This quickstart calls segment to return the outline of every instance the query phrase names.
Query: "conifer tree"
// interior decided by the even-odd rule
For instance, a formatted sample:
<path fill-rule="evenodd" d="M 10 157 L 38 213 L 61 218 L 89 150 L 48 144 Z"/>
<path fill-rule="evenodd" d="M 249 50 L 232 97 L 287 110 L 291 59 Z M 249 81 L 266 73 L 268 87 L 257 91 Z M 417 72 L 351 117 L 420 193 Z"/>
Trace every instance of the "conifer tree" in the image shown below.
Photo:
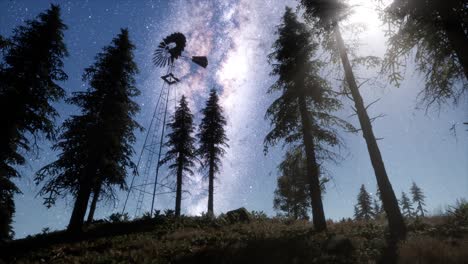
<path fill-rule="evenodd" d="M 24 153 L 36 148 L 36 137 L 43 135 L 48 139 L 53 139 L 55 135 L 54 121 L 58 114 L 56 109 L 50 104 L 63 98 L 65 92 L 57 82 L 66 80 L 67 76 L 63 70 L 63 64 L 62 59 L 68 55 L 66 47 L 63 41 L 63 33 L 67 28 L 60 17 L 60 8 L 52 4 L 49 9 L 39 14 L 36 19 L 26 21 L 24 25 L 17 27 L 9 39 L 0 39 L 0 46 L 3 56 L 0 66 L 0 210 L 0 239 L 11 238 L 13 233 L 11 229 L 12 218 L 15 212 L 15 208 L 13 199 L 14 195 L 20 192 L 12 179 L 20 176 L 15 167 L 25 163 Z"/>
<path fill-rule="evenodd" d="M 375 217 L 374 210 L 372 203 L 372 200 L 370 195 L 365 188 L 366 187 L 362 184 L 360 188 L 360 191 L 357 197 L 357 203 L 355 207 L 355 214 L 354 216 L 356 220 L 363 220 L 368 221 L 374 218 Z"/>
<path fill-rule="evenodd" d="M 405 62 L 413 53 L 416 65 L 415 69 L 421 73 L 426 82 L 422 97 L 423 101 L 429 105 L 435 102 L 439 104 L 444 103 L 448 98 L 457 103 L 460 96 L 468 90 L 468 33 L 468 10 L 466 0 L 394 0 L 385 10 L 383 19 L 389 25 L 387 34 L 390 35 L 384 68 L 389 74 L 390 80 L 398 85 L 402 79 L 402 72 L 407 67 Z"/>
<path fill-rule="evenodd" d="M 277 187 L 274 193 L 274 209 L 280 212 L 284 212 L 285 215 L 294 219 L 308 219 L 308 211 L 311 206 L 310 201 L 309 186 L 307 178 L 307 171 L 305 159 L 300 148 L 296 148 L 288 151 L 286 154 L 284 159 L 278 167 L 282 175 L 277 180 Z"/>
<path fill-rule="evenodd" d="M 164 164 L 170 162 L 169 168 L 176 174 L 176 193 L 175 216 L 179 217 L 181 213 L 182 187 L 183 187 L 184 172 L 193 175 L 192 169 L 197 161 L 195 145 L 195 139 L 192 135 L 194 131 L 193 118 L 184 95 L 183 95 L 171 121 L 168 125 L 171 129 L 171 131 L 167 136 L 168 140 L 165 144 L 168 148 L 164 158 L 161 160 L 160 164 Z"/>
<path fill-rule="evenodd" d="M 15 194 L 20 192 L 16 185 L 7 177 L 0 177 L 0 241 L 3 240 L 12 239 L 15 234 L 12 227 L 12 221 L 15 210 L 14 200 L 13 198 Z"/>
<path fill-rule="evenodd" d="M 414 181 L 411 188 L 412 200 L 414 204 L 415 202 L 417 206 L 416 208 L 415 215 L 419 214 L 419 215 L 423 217 L 425 216 L 425 212 L 427 212 L 424 207 L 425 205 L 425 196 L 420 188 L 416 184 Z"/>
<path fill-rule="evenodd" d="M 66 120 L 63 126 L 63 132 L 54 146 L 55 150 L 61 150 L 58 160 L 46 166 L 36 173 L 36 183 L 45 182 L 39 194 L 47 197 L 45 203 L 49 206 L 53 204 L 58 197 L 70 194 L 76 198 L 68 229 L 73 232 L 80 232 L 83 223 L 91 193 L 97 198 L 100 194 L 101 188 L 117 185 L 122 189 L 126 188 L 125 180 L 127 168 L 135 169 L 135 165 L 131 159 L 133 152 L 132 144 L 135 142 L 134 129 L 140 128 L 139 124 L 132 119 L 139 110 L 139 106 L 131 99 L 141 93 L 135 86 L 134 76 L 138 70 L 133 58 L 134 45 L 130 42 L 128 30 L 122 29 L 120 33 L 113 39 L 111 45 L 104 47 L 103 51 L 96 56 L 94 64 L 85 70 L 83 80 L 89 82 L 89 88 L 84 92 L 77 92 L 67 101 L 81 107 L 81 114 L 72 116 Z"/>
<path fill-rule="evenodd" d="M 385 215 L 385 211 L 382 205 L 382 199 L 380 190 L 378 186 L 376 188 L 376 194 L 375 194 L 378 199 L 375 199 L 374 197 L 374 208 L 379 210 L 374 210 L 377 215 Z"/>
<path fill-rule="evenodd" d="M 281 23 L 277 29 L 278 38 L 273 46 L 274 51 L 268 56 L 273 69 L 270 74 L 279 78 L 270 88 L 269 93 L 280 92 L 280 97 L 273 102 L 267 110 L 266 117 L 270 119 L 273 130 L 267 134 L 265 141 L 265 151 L 271 145 L 275 145 L 280 141 L 290 144 L 302 141 L 304 145 L 307 162 L 307 173 L 309 181 L 314 226 L 317 231 L 323 231 L 327 229 L 321 196 L 320 182 L 319 178 L 320 172 L 318 160 L 322 159 L 326 160 L 334 156 L 327 147 L 335 147 L 341 144 L 335 130 L 336 126 L 349 128 L 349 124 L 330 113 L 337 110 L 341 107 L 340 101 L 333 97 L 328 82 L 319 76 L 319 72 L 323 64 L 315 57 L 319 46 L 312 38 L 313 34 L 304 24 L 299 22 L 291 9 L 287 8 Z"/>
<path fill-rule="evenodd" d="M 405 192 L 402 192 L 401 198 L 400 200 L 400 204 L 402 212 L 405 217 L 409 218 L 413 216 L 413 209 L 412 204 Z"/>
<path fill-rule="evenodd" d="M 377 184 L 376 191 L 376 195 L 380 201 L 381 203 L 382 201 L 382 199 L 380 190 Z"/>
<path fill-rule="evenodd" d="M 0 35 L 0 50 L 2 50 L 6 48 L 8 46 L 9 42 L 7 39 Z"/>
<path fill-rule="evenodd" d="M 378 185 L 381 192 L 382 205 L 386 213 L 389 224 L 391 245 L 395 246 L 396 242 L 405 238 L 407 231 L 401 212 L 399 208 L 397 199 L 389 179 L 377 141 L 372 128 L 371 119 L 368 114 L 364 101 L 360 93 L 358 84 L 348 55 L 348 51 L 343 40 L 340 28 L 340 21 L 346 17 L 349 9 L 343 0 L 300 0 L 300 5 L 305 8 L 304 17 L 309 22 L 311 27 L 316 28 L 322 36 L 323 40 L 334 40 L 331 45 L 325 45 L 333 55 L 339 55 L 344 70 L 345 80 L 347 85 L 345 93 L 351 97 L 354 103 L 356 112 L 367 147 Z"/>
<path fill-rule="evenodd" d="M 225 153 L 225 147 L 228 147 L 226 134 L 225 132 L 226 120 L 223 114 L 221 106 L 219 104 L 219 99 L 216 90 L 212 89 L 211 91 L 205 107 L 202 111 L 203 116 L 197 136 L 199 140 L 199 147 L 197 151 L 197 154 L 202 162 L 202 169 L 208 169 L 208 178 L 209 182 L 208 193 L 208 215 L 214 215 L 213 205 L 214 201 L 214 185 L 215 173 L 218 173 L 220 168 L 221 158 Z"/>
<path fill-rule="evenodd" d="M 377 218 L 382 215 L 384 214 L 383 210 L 380 204 L 377 200 L 377 199 L 374 198 L 373 201 L 373 209 L 374 217 Z"/>

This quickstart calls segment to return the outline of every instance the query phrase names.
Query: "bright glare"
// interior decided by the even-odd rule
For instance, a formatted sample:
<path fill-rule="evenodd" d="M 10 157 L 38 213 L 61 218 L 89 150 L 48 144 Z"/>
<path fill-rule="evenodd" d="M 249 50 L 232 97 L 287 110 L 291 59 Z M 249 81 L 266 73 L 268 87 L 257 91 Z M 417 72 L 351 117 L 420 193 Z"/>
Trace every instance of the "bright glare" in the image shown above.
<path fill-rule="evenodd" d="M 346 24 L 359 25 L 363 25 L 364 27 L 363 31 L 356 37 L 360 40 L 361 48 L 364 53 L 379 56 L 383 55 L 385 51 L 385 40 L 384 31 L 382 26 L 383 22 L 379 19 L 379 15 L 377 9 L 377 0 L 348 0 L 348 4 L 351 6 L 352 12 L 350 17 L 346 20 Z M 351 33 L 347 38 L 354 38 L 356 36 Z M 352 33 L 352 30 L 347 31 Z"/>
<path fill-rule="evenodd" d="M 376 8 L 376 1 L 368 0 L 349 0 L 348 2 L 351 7 L 353 12 L 349 20 L 353 23 L 361 23 L 365 25 L 367 30 L 377 30 L 381 24 L 378 15 Z"/>

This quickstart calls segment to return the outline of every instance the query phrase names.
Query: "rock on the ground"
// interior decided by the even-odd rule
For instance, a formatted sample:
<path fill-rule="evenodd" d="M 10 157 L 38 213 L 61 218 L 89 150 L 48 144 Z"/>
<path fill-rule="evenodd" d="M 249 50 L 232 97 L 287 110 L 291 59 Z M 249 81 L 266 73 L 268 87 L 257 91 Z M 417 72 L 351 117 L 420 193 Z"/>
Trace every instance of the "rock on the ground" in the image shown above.
<path fill-rule="evenodd" d="M 240 208 L 235 210 L 229 211 L 226 213 L 226 217 L 229 223 L 230 221 L 231 225 L 233 223 L 237 223 L 239 222 L 244 223 L 248 223 L 251 221 L 251 217 L 249 212 L 243 207 Z"/>

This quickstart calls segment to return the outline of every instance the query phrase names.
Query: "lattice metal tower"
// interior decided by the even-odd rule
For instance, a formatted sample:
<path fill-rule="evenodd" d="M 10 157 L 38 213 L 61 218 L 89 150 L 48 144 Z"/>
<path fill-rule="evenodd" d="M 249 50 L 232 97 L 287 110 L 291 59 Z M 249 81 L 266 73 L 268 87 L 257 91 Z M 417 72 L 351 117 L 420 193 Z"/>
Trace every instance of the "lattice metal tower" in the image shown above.
<path fill-rule="evenodd" d="M 176 84 L 181 81 L 173 75 L 175 61 L 180 58 L 190 58 L 182 55 L 186 42 L 185 36 L 181 33 L 174 33 L 164 38 L 155 51 L 153 58 L 153 62 L 156 66 L 167 69 L 166 75 L 160 77 L 163 81 L 158 99 L 152 116 L 142 148 L 137 161 L 137 170 L 133 174 L 129 189 L 127 193 L 123 208 L 121 213 L 126 213 L 129 198 L 132 193 L 136 191 L 136 196 L 135 217 L 141 215 L 146 195 L 152 196 L 150 214 L 154 213 L 155 198 L 157 195 L 170 193 L 174 192 L 169 187 L 158 182 L 159 173 L 161 168 L 160 163 L 161 157 L 164 150 L 164 141 L 168 116 L 168 108 L 171 103 L 177 104 Z M 200 66 L 206 68 L 208 64 L 207 58 L 203 56 L 192 56 L 191 61 Z M 167 188 L 157 193 L 159 187 Z"/>

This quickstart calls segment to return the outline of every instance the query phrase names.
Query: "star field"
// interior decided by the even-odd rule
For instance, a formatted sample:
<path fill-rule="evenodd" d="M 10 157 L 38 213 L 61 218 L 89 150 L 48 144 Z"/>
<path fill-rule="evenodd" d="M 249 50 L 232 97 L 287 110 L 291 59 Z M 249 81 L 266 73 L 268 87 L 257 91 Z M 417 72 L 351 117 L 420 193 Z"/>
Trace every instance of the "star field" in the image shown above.
<path fill-rule="evenodd" d="M 243 206 L 251 210 L 263 211 L 273 216 L 273 193 L 276 186 L 277 168 L 285 149 L 275 147 L 265 156 L 263 152 L 263 140 L 270 127 L 264 115 L 269 104 L 276 98 L 265 93 L 274 80 L 267 59 L 275 38 L 274 32 L 286 5 L 295 6 L 295 1 L 269 0 L 244 0 L 104 1 L 4 1 L 0 2 L 0 35 L 9 36 L 14 28 L 49 7 L 49 2 L 61 5 L 63 21 L 70 27 L 65 33 L 65 39 L 70 55 L 64 62 L 69 81 L 62 83 L 68 94 L 86 89 L 87 85 L 80 80 L 84 69 L 92 63 L 95 55 L 124 27 L 129 29 L 131 39 L 136 46 L 135 59 L 140 70 L 136 86 L 143 92 L 136 100 L 142 108 L 136 119 L 143 127 L 148 125 L 160 90 L 162 70 L 154 67 L 151 61 L 152 53 L 163 37 L 173 32 L 181 32 L 188 38 L 186 52 L 191 55 L 207 55 L 210 63 L 207 69 L 196 67 L 183 60 L 178 63 L 175 72 L 182 82 L 177 87 L 177 95 L 186 95 L 198 125 L 201 110 L 211 88 L 217 89 L 228 121 L 227 134 L 230 146 L 223 160 L 223 166 L 216 183 L 214 206 L 216 214 Z M 367 104 L 381 97 L 381 101 L 369 109 L 371 117 L 383 113 L 385 117 L 374 122 L 375 133 L 380 139 L 379 144 L 389 176 L 398 198 L 402 191 L 408 191 L 413 180 L 426 193 L 429 212 L 434 212 L 462 197 L 468 197 L 468 135 L 460 124 L 456 138 L 450 130 L 451 125 L 468 121 L 468 104 L 466 99 L 457 106 L 445 106 L 439 110 L 432 109 L 426 114 L 425 109 L 415 109 L 418 92 L 423 85 L 421 76 L 409 72 L 400 88 L 384 85 L 365 85 L 360 89 Z M 360 184 L 365 184 L 370 193 L 375 193 L 375 178 L 364 141 L 360 134 L 350 134 L 342 132 L 347 147 L 341 151 L 344 158 L 340 164 L 325 164 L 333 179 L 327 187 L 324 203 L 326 218 L 338 219 L 351 216 Z M 60 202 L 53 208 L 47 209 L 42 204 L 42 198 L 36 196 L 38 189 L 32 181 L 34 173 L 42 166 L 54 160 L 57 154 L 50 149 L 51 143 L 42 139 L 39 151 L 30 155 L 28 165 L 18 168 L 23 176 L 17 183 L 24 194 L 16 196 L 17 211 L 14 226 L 17 238 L 39 232 L 42 228 L 61 229 L 67 225 L 71 209 L 71 198 Z M 348 40 L 357 37 L 360 43 L 359 54 L 382 56 L 385 49 L 385 39 L 380 22 L 367 1 L 353 0 L 357 10 L 345 24 L 366 23 L 366 29 L 360 35 L 344 34 Z M 202 173 L 197 173 L 185 187 L 191 191 L 182 202 L 183 214 L 199 214 L 206 210 L 207 183 L 203 180 Z M 121 210 L 125 193 L 121 192 L 117 203 L 104 202 L 98 205 L 96 218 L 102 218 Z M 57 121 L 57 126 L 78 109 L 61 101 L 56 106 L 61 116 Z M 157 209 L 172 208 L 174 196 L 167 195 L 156 198 Z M 350 118 L 350 104 L 346 101 L 345 108 L 337 114 L 358 126 L 355 116 Z M 138 140 L 134 151 L 139 154 L 146 132 L 135 131 Z M 363 78 L 376 76 L 375 72 L 363 69 L 356 73 Z M 144 204 L 149 211 L 150 196 Z M 130 208 L 135 205 L 134 197 L 129 204 Z M 333 85 L 339 85 L 339 81 L 331 79 Z"/>

